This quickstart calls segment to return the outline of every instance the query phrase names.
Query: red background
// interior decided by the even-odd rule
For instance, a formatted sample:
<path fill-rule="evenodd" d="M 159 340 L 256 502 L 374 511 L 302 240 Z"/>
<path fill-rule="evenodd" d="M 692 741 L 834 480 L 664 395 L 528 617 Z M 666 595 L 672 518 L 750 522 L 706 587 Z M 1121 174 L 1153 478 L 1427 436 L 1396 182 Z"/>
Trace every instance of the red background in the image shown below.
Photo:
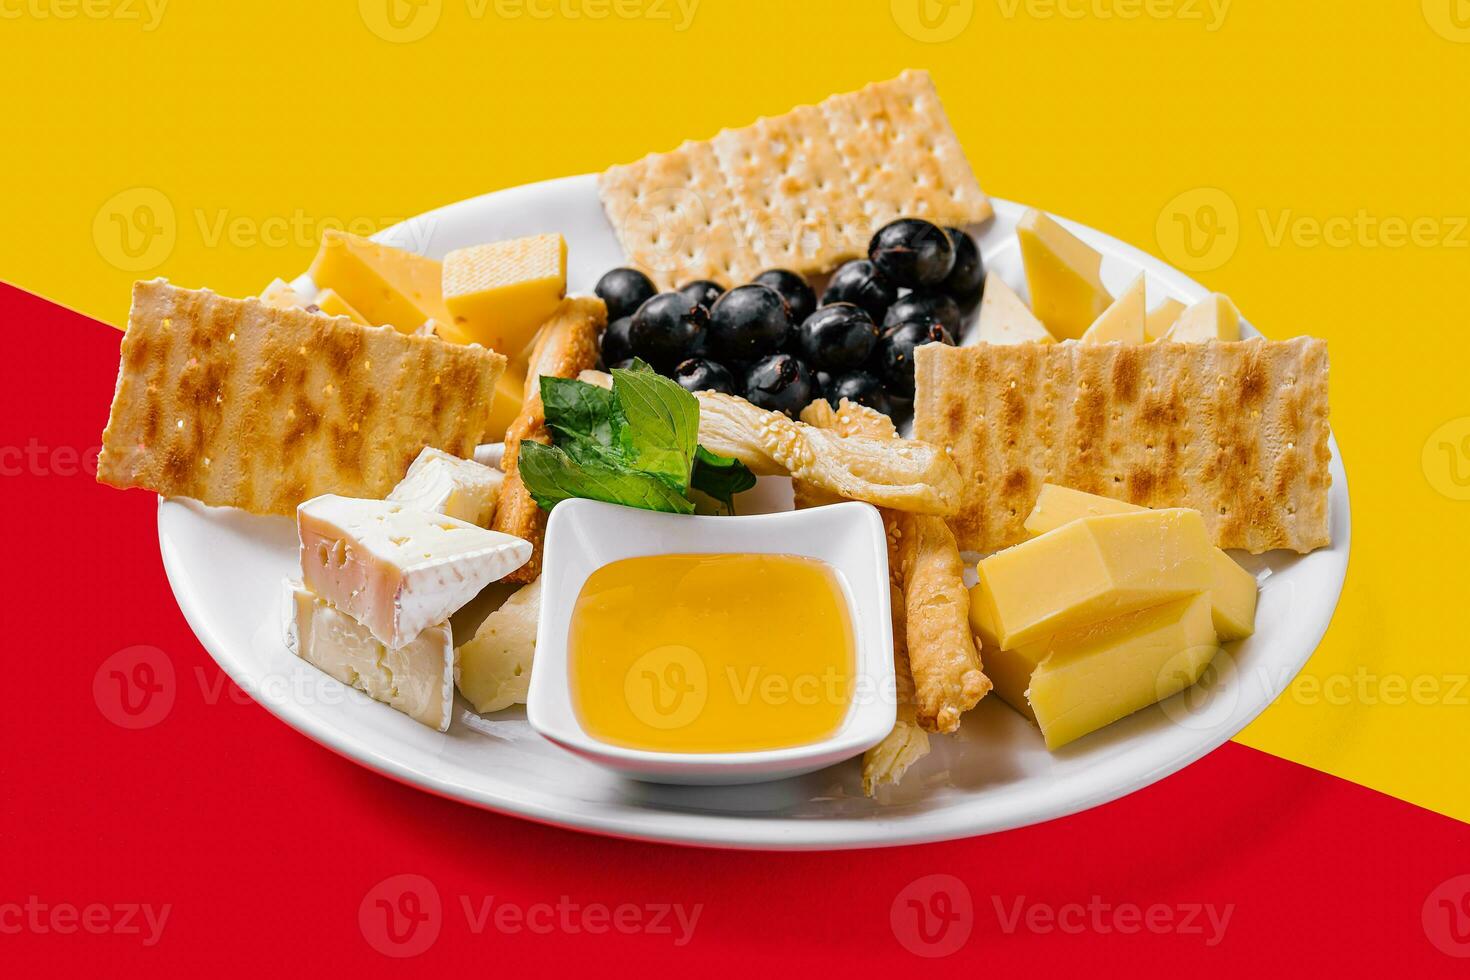
<path fill-rule="evenodd" d="M 709 851 L 612 840 L 526 823 L 433 797 L 369 773 L 288 729 L 234 688 L 193 637 L 171 597 L 158 553 L 154 495 L 101 488 L 73 457 L 99 444 L 115 377 L 119 332 L 15 290 L 0 287 L 7 339 L 0 448 L 9 525 L 7 695 L 0 717 L 0 965 L 8 975 L 153 975 L 195 965 L 223 975 L 269 972 L 371 975 L 399 968 L 369 940 L 383 941 L 369 892 L 392 875 L 428 878 L 443 904 L 438 936 L 412 963 L 512 975 L 744 974 L 770 966 L 792 972 L 852 967 L 867 973 L 969 968 L 1046 976 L 1065 967 L 1111 976 L 1178 968 L 1204 976 L 1248 971 L 1466 976 L 1470 944 L 1447 932 L 1437 899 L 1465 903 L 1456 924 L 1470 930 L 1470 862 L 1470 827 L 1312 770 L 1232 744 L 1152 788 L 1087 813 L 1019 831 L 939 845 L 833 854 L 764 854 Z M 699 905 L 699 919 L 686 945 L 674 934 L 474 931 L 461 902 L 478 908 L 492 895 L 496 904 Z M 107 657 L 136 644 L 160 648 L 176 671 L 175 701 L 163 721 L 137 731 L 114 725 L 92 685 Z M 1119 933 L 1115 917 L 1069 929 L 1004 928 L 997 909 L 1093 902 L 1168 907 L 1177 920 L 1194 904 L 1231 912 L 1222 940 L 1211 947 L 1208 920 L 1199 932 Z M 158 943 L 145 947 L 146 934 L 66 934 L 16 918 L 31 897 L 50 908 L 141 903 L 171 907 Z M 931 910 L 973 908 L 972 932 L 941 932 L 938 946 L 916 942 L 906 888 Z M 920 959 L 900 939 L 927 953 L 959 945 L 946 959 Z M 954 875 L 939 895 L 919 878 Z"/>

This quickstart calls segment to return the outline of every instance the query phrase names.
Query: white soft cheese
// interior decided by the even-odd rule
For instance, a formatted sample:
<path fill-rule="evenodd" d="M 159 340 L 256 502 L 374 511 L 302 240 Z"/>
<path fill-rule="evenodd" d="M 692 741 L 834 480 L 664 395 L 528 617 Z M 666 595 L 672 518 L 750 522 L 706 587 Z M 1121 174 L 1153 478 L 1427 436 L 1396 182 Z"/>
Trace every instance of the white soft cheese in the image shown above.
<path fill-rule="evenodd" d="M 460 663 L 459 688 L 479 713 L 491 713 L 526 701 L 536 647 L 538 621 L 541 603 L 541 581 L 540 577 L 520 590 L 484 620 L 473 638 L 459 649 Z"/>
<path fill-rule="evenodd" d="M 303 582 L 310 591 L 363 624 L 380 642 L 391 648 L 402 647 L 430 626 L 443 622 L 489 584 L 523 565 L 533 552 L 530 542 L 443 515 L 420 511 L 398 502 L 323 495 L 304 502 L 297 508 Z"/>
<path fill-rule="evenodd" d="M 343 683 L 353 687 L 436 730 L 447 731 L 451 717 L 457 661 L 449 625 L 445 621 L 420 632 L 416 638 L 398 649 L 384 646 L 360 623 L 317 597 L 297 582 L 284 580 L 286 643 L 292 653 Z"/>
<path fill-rule="evenodd" d="M 388 500 L 405 504 L 415 509 L 446 515 L 482 527 L 487 527 L 492 519 L 504 477 L 502 472 L 474 461 L 460 458 L 431 447 L 425 447 L 411 465 L 404 478 L 387 496 Z"/>

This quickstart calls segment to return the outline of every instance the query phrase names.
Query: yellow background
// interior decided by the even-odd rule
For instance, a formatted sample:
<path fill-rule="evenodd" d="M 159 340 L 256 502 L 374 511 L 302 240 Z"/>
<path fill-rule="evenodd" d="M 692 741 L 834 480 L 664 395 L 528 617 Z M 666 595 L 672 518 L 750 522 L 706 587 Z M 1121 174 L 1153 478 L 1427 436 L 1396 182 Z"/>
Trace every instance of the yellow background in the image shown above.
<path fill-rule="evenodd" d="M 141 273 L 240 295 L 305 269 L 322 226 L 370 229 L 451 201 L 542 178 L 593 171 L 914 67 L 930 69 L 984 188 L 1091 224 L 1187 268 L 1235 301 L 1268 336 L 1316 333 L 1331 342 L 1333 420 L 1350 476 L 1355 537 L 1345 594 L 1326 640 L 1294 687 L 1239 737 L 1241 741 L 1470 821 L 1470 656 L 1466 656 L 1470 528 L 1470 403 L 1464 347 L 1470 311 L 1470 126 L 1470 1 L 1335 4 L 1257 0 L 1187 0 L 891 0 L 699 0 L 687 25 L 678 0 L 394 0 L 402 29 L 388 22 L 386 0 L 170 1 L 157 19 L 137 0 L 0 0 L 0 135 L 4 207 L 0 277 L 109 322 L 125 318 L 129 282 Z M 1361 215 L 1417 229 L 1414 238 L 1370 230 Z M 64 351 L 48 368 L 65 384 Z M 137 248 L 121 250 L 124 226 Z"/>

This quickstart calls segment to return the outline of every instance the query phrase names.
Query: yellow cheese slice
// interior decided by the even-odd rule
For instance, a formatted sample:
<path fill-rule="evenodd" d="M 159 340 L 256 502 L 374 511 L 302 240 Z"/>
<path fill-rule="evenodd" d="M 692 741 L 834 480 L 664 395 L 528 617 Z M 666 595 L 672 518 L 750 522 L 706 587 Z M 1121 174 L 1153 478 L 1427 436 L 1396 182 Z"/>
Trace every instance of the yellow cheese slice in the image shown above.
<path fill-rule="evenodd" d="M 442 270 L 439 262 L 334 229 L 327 229 L 310 270 L 310 276 L 319 289 L 334 291 L 371 324 L 390 325 L 402 333 L 415 333 L 429 318 L 445 324 L 451 319 L 443 304 L 441 280 Z"/>
<path fill-rule="evenodd" d="M 999 275 L 992 272 L 987 275 L 978 319 L 978 335 L 980 340 L 987 343 L 1002 345 L 1032 342 L 1043 343 L 1055 343 L 1055 339 L 1015 292 Z"/>
<path fill-rule="evenodd" d="M 554 311 L 566 293 L 567 245 L 560 234 L 547 234 L 454 250 L 446 256 L 443 268 L 443 292 L 445 304 L 453 317 L 453 329 L 475 342 L 513 358 L 528 348 L 537 329 Z"/>
<path fill-rule="evenodd" d="M 362 325 L 367 326 L 376 325 L 370 323 L 366 318 L 334 290 L 329 288 L 320 290 L 315 300 L 315 304 L 322 313 L 331 316 L 345 316 Z"/>
<path fill-rule="evenodd" d="M 1145 322 L 1145 335 L 1148 341 L 1153 341 L 1162 339 L 1178 318 L 1179 314 L 1185 309 L 1185 304 L 1173 298 L 1167 298 L 1147 314 Z"/>
<path fill-rule="evenodd" d="M 1011 649 L 1051 634 L 1208 590 L 1212 581 L 1210 543 L 1200 513 L 1181 508 L 1085 517 L 981 560 L 977 600 L 989 603 L 987 613 L 1002 649 Z"/>
<path fill-rule="evenodd" d="M 1185 343 L 1218 340 L 1236 341 L 1240 339 L 1239 312 L 1230 299 L 1223 294 L 1215 293 L 1184 310 L 1165 336 L 1168 341 Z"/>
<path fill-rule="evenodd" d="M 1210 594 L 1214 627 L 1222 642 L 1240 639 L 1253 634 L 1258 591 L 1256 579 L 1220 548 L 1212 548 Z M 1146 509 L 1133 504 L 1052 484 L 1043 484 L 1036 504 L 1023 526 L 1029 534 L 1040 535 L 1085 517 L 1108 514 L 1135 513 Z"/>
<path fill-rule="evenodd" d="M 1096 344 L 1116 342 L 1131 344 L 1142 344 L 1145 340 L 1146 303 L 1145 298 L 1145 280 L 1143 275 L 1138 275 L 1133 282 L 1093 323 L 1082 336 L 1081 343 Z"/>
<path fill-rule="evenodd" d="M 490 420 L 485 439 L 490 442 L 498 441 L 504 438 L 504 434 L 520 412 L 524 399 L 526 379 L 526 365 L 518 363 L 508 364 L 497 382 L 493 401 L 490 410 Z"/>
<path fill-rule="evenodd" d="M 1026 652 L 1021 659 L 1037 662 L 1025 697 L 1051 751 L 1195 684 L 1218 651 L 1208 597 L 1201 594 L 1053 635 Z"/>
<path fill-rule="evenodd" d="M 1016 226 L 1031 299 L 1031 310 L 1057 339 L 1079 339 L 1087 329 L 1110 304 L 1111 299 L 1100 278 L 1101 255 L 1073 235 L 1046 214 L 1033 209 L 1028 212 Z"/>

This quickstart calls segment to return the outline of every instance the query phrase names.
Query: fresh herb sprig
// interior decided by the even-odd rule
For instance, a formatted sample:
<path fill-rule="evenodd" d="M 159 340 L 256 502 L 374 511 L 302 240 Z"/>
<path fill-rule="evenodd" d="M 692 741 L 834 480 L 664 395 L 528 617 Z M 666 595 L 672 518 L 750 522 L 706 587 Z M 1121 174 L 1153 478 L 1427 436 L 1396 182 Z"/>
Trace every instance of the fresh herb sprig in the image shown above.
<path fill-rule="evenodd" d="M 548 512 L 563 500 L 579 497 L 669 513 L 694 514 L 697 505 L 691 491 L 714 499 L 726 513 L 733 513 L 733 496 L 755 486 L 755 477 L 741 461 L 716 454 L 698 444 L 699 403 L 692 394 L 637 359 L 629 369 L 614 369 L 612 390 L 573 379 L 541 377 L 540 390 L 552 446 L 528 441 L 520 444 L 518 463 L 521 479 L 537 504 Z"/>

